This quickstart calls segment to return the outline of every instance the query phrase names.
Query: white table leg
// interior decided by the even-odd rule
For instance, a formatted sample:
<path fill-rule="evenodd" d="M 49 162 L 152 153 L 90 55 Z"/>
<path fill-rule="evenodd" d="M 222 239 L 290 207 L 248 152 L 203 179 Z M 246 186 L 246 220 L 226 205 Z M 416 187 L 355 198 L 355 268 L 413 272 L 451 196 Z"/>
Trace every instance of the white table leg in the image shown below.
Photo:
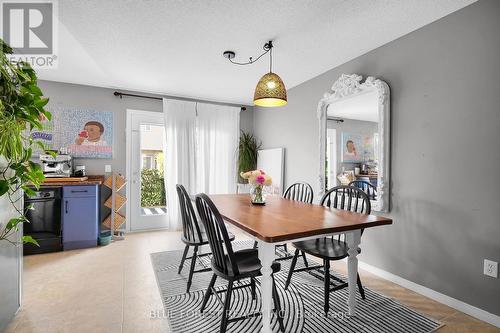
<path fill-rule="evenodd" d="M 348 249 L 348 279 L 349 297 L 348 299 L 349 315 L 355 315 L 356 301 L 357 278 L 358 268 L 358 258 L 357 260 L 358 251 L 357 250 L 360 243 L 361 233 L 360 229 L 346 233 Z"/>
<path fill-rule="evenodd" d="M 263 242 L 265 241 L 258 240 L 258 252 L 262 267 L 261 271 L 262 273 L 261 291 L 262 293 L 262 320 L 263 326 L 261 332 L 268 333 L 272 333 L 271 326 L 272 295 L 272 270 L 271 266 L 274 258 L 274 254 L 275 248 L 274 244 Z"/>

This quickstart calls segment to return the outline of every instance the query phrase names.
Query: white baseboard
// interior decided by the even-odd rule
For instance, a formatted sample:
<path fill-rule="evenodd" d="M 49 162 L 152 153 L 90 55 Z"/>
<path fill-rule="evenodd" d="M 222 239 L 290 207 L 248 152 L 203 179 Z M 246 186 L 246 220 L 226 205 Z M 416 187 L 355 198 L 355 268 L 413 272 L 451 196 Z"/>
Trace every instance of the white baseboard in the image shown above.
<path fill-rule="evenodd" d="M 431 289 L 408 280 L 363 262 L 359 261 L 359 267 L 373 274 L 397 284 L 434 300 L 440 303 L 444 304 L 471 316 L 500 328 L 500 316 L 488 312 L 459 300 L 448 296 Z"/>

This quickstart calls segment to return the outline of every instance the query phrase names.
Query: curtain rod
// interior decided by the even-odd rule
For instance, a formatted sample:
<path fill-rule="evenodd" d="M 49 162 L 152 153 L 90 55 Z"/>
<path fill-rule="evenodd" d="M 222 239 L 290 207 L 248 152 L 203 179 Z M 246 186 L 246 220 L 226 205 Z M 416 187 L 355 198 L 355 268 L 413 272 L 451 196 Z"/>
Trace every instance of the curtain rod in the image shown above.
<path fill-rule="evenodd" d="M 123 96 L 132 97 L 143 98 L 147 99 L 160 100 L 160 102 L 163 98 L 162 97 L 158 97 L 143 95 L 136 94 L 124 93 L 117 91 L 116 91 L 112 94 L 117 97 L 123 98 Z M 229 103 L 219 103 L 207 101 L 201 101 L 192 99 L 184 98 L 173 98 L 171 99 L 184 100 L 190 101 L 201 102 L 211 104 L 224 105 L 233 106 L 237 106 L 241 108 L 241 111 L 246 111 L 246 108 L 247 107 Z"/>

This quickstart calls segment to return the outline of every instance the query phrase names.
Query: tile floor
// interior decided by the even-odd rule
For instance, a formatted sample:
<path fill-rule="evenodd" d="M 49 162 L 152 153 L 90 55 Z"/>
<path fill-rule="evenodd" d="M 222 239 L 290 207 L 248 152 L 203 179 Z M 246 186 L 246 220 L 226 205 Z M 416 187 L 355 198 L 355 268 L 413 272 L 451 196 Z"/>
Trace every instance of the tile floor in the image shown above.
<path fill-rule="evenodd" d="M 149 254 L 155 252 L 179 249 L 183 248 L 179 233 L 160 231 L 128 234 L 126 240 L 117 242 L 105 247 L 24 257 L 24 303 L 23 308 L 9 326 L 5 332 L 69 332 L 73 333 L 86 332 L 169 332 L 168 325 L 163 319 L 151 319 L 151 311 L 162 311 L 162 305 L 151 264 Z M 480 321 L 432 300 L 361 270 L 360 274 L 366 286 L 387 296 L 395 298 L 405 304 L 446 324 L 438 333 L 464 332 L 500 333 L 500 329 Z M 332 268 L 345 273 L 345 263 L 335 263 Z M 243 235 L 237 234 L 238 239 L 243 239 Z"/>

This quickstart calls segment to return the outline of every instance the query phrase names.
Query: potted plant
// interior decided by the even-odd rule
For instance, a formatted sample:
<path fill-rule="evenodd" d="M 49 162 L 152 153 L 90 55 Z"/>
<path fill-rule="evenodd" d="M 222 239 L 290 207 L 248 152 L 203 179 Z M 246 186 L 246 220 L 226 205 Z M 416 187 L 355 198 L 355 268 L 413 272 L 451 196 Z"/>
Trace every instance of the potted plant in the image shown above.
<path fill-rule="evenodd" d="M 238 182 L 241 184 L 248 184 L 248 179 L 241 178 L 241 174 L 252 170 L 256 169 L 257 165 L 257 161 L 258 151 L 262 145 L 253 134 L 242 131 L 240 137 L 239 143 L 238 160 L 238 171 L 239 177 Z"/>
<path fill-rule="evenodd" d="M 33 150 L 36 145 L 43 149 L 45 148 L 41 142 L 33 140 L 31 132 L 36 129 L 41 130 L 43 119 L 51 119 L 51 114 L 43 108 L 48 102 L 48 98 L 43 98 L 43 94 L 37 84 L 37 77 L 35 72 L 28 63 L 24 62 L 11 63 L 6 55 L 12 53 L 12 49 L 0 38 L 1 61 L 0 72 L 0 197 L 6 197 L 17 213 L 17 216 L 4 223 L 0 220 L 0 241 L 4 240 L 16 245 L 18 244 L 9 239 L 11 235 L 18 231 L 21 224 L 28 221 L 25 214 L 30 207 L 22 208 L 23 191 L 28 196 L 35 194 L 30 185 L 38 188 L 45 178 L 39 165 L 31 161 Z M 37 244 L 35 240 L 29 236 L 22 236 L 22 242 Z"/>

